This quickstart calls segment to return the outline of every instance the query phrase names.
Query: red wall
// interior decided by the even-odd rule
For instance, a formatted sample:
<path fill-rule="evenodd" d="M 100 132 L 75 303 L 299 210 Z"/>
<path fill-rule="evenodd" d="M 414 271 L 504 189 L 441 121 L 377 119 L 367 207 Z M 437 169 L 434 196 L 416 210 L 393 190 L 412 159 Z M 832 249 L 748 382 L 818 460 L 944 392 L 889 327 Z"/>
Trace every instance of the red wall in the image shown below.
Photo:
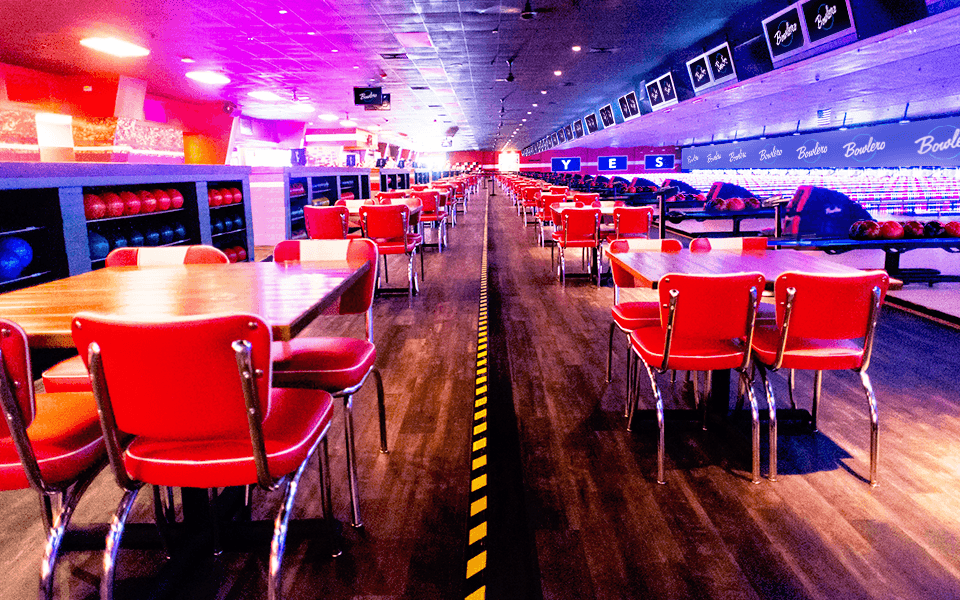
<path fill-rule="evenodd" d="M 468 163 L 475 162 L 483 166 L 491 166 L 495 167 L 498 161 L 496 152 L 492 151 L 453 151 L 448 153 L 448 161 L 451 163 Z"/>
<path fill-rule="evenodd" d="M 643 166 L 644 156 L 648 154 L 674 154 L 676 169 L 657 171 L 648 171 L 654 173 L 679 172 L 680 158 L 680 149 L 674 146 L 655 147 L 651 146 L 637 146 L 639 147 L 617 148 L 608 147 L 602 148 L 577 148 L 548 150 L 539 154 L 520 158 L 521 171 L 551 171 L 551 158 L 558 158 L 579 157 L 581 161 L 581 169 L 580 173 L 596 175 L 601 174 L 610 177 L 617 175 L 647 173 Z M 597 168 L 597 161 L 599 156 L 621 156 L 625 154 L 628 158 L 628 168 L 621 172 L 599 172 Z"/>

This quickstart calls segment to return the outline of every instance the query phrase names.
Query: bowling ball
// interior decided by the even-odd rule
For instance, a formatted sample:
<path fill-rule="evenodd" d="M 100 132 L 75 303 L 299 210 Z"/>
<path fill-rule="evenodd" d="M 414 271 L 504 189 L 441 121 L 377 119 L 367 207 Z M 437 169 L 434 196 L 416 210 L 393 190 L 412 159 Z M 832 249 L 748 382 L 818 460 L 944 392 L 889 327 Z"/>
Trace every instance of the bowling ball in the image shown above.
<path fill-rule="evenodd" d="M 107 211 L 107 216 L 112 217 L 117 217 L 122 215 L 126 205 L 119 195 L 109 192 L 102 195 L 102 198 L 106 205 Z"/>
<path fill-rule="evenodd" d="M 232 191 L 233 197 L 233 202 L 236 203 L 241 203 L 242 201 L 242 194 L 239 188 L 230 188 L 231 193 Z"/>
<path fill-rule="evenodd" d="M 33 256 L 33 250 L 31 245 L 20 237 L 7 237 L 5 238 L 0 238 L 0 252 L 13 252 L 19 259 L 21 268 L 25 268 L 32 262 Z"/>
<path fill-rule="evenodd" d="M 156 189 L 151 191 L 151 193 L 155 198 L 157 202 L 157 211 L 163 211 L 167 210 L 171 207 L 172 201 L 170 196 L 165 190 Z"/>
<path fill-rule="evenodd" d="M 956 221 L 951 221 L 944 226 L 946 235 L 953 237 L 960 237 L 960 222 Z"/>
<path fill-rule="evenodd" d="M 727 211 L 741 211 L 746 208 L 746 204 L 744 199 L 738 198 L 732 198 L 727 201 L 726 208 Z"/>
<path fill-rule="evenodd" d="M 168 225 L 164 225 L 160 227 L 160 240 L 162 244 L 171 244 L 174 240 L 174 231 L 172 227 Z"/>
<path fill-rule="evenodd" d="M 244 226 L 244 222 L 242 216 L 238 216 L 234 219 L 233 223 L 235 229 L 242 229 Z"/>
<path fill-rule="evenodd" d="M 146 190 L 141 190 L 137 193 L 141 201 L 141 212 L 146 213 L 151 213 L 157 210 L 157 200 L 152 193 Z"/>
<path fill-rule="evenodd" d="M 234 199 L 233 194 L 231 190 L 226 188 L 221 188 L 216 191 L 222 196 L 223 201 L 222 204 L 234 204 Z"/>
<path fill-rule="evenodd" d="M 171 207 L 174 209 L 178 209 L 182 207 L 184 203 L 184 197 L 178 190 L 174 189 L 167 189 L 166 192 L 170 196 L 171 200 Z"/>
<path fill-rule="evenodd" d="M 223 233 L 224 229 L 224 222 L 220 219 L 216 219 L 212 221 L 212 232 L 215 234 Z"/>
<path fill-rule="evenodd" d="M 106 214 L 107 210 L 107 205 L 100 196 L 93 194 L 84 194 L 84 207 L 86 219 L 90 220 L 103 218 Z"/>
<path fill-rule="evenodd" d="M 886 221 L 881 224 L 881 238 L 889 240 L 900 239 L 904 238 L 904 229 L 897 221 Z"/>
<path fill-rule="evenodd" d="M 134 229 L 131 229 L 128 234 L 129 245 L 133 247 L 139 247 L 144 245 L 145 239 L 142 233 Z"/>
<path fill-rule="evenodd" d="M 106 257 L 110 250 L 110 245 L 105 237 L 95 232 L 90 232 L 88 237 L 91 260 L 101 260 Z"/>
<path fill-rule="evenodd" d="M 215 207 L 219 206 L 224 203 L 224 199 L 220 193 L 216 189 L 212 189 L 208 191 L 208 201 L 210 207 Z"/>
<path fill-rule="evenodd" d="M 14 252 L 7 250 L 0 250 L 0 282 L 10 281 L 19 277 L 23 269 L 20 264 L 20 259 Z"/>
<path fill-rule="evenodd" d="M 128 244 L 126 237 L 122 234 L 118 232 L 115 232 L 108 237 L 110 243 L 111 249 L 126 247 Z"/>
<path fill-rule="evenodd" d="M 902 223 L 904 230 L 904 238 L 921 238 L 924 234 L 923 224 L 916 221 L 909 221 Z"/>
<path fill-rule="evenodd" d="M 242 246 L 238 246 L 233 249 L 237 252 L 238 261 L 246 261 L 248 257 L 246 250 Z"/>
<path fill-rule="evenodd" d="M 177 221 L 174 225 L 174 239 L 177 241 L 185 239 L 187 235 L 186 229 L 184 225 Z"/>
<path fill-rule="evenodd" d="M 238 258 L 236 251 L 232 248 L 224 249 L 224 252 L 228 258 L 231 263 L 236 263 Z"/>
<path fill-rule="evenodd" d="M 760 200 L 756 198 L 745 198 L 746 209 L 758 209 L 762 207 L 762 204 Z"/>
<path fill-rule="evenodd" d="M 727 201 L 723 199 L 714 199 L 705 204 L 705 210 L 710 211 L 717 212 L 721 212 L 726 210 Z"/>
<path fill-rule="evenodd" d="M 124 191 L 119 194 L 124 203 L 124 208 L 123 215 L 135 215 L 140 213 L 141 203 L 139 196 L 129 191 Z"/>
<path fill-rule="evenodd" d="M 874 221 L 866 221 L 861 231 L 862 239 L 869 240 L 873 240 L 880 239 L 881 233 L 881 228 L 879 223 Z"/>
<path fill-rule="evenodd" d="M 148 246 L 159 246 L 161 238 L 159 231 L 153 229 L 149 229 L 146 233 L 145 238 L 145 244 Z"/>
<path fill-rule="evenodd" d="M 945 230 L 942 224 L 938 221 L 930 221 L 924 224 L 924 237 L 931 238 L 943 237 L 945 234 Z"/>

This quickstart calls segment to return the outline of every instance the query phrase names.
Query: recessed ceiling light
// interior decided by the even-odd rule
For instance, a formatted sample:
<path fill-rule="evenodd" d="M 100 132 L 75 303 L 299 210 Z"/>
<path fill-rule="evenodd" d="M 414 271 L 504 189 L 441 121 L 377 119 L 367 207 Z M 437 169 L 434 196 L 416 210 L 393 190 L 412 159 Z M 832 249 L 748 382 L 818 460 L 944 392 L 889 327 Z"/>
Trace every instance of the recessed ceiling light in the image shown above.
<path fill-rule="evenodd" d="M 320 119 L 324 121 L 332 122 L 338 120 L 339 117 L 333 114 L 332 114 L 326 113 L 328 114 L 323 114 L 318 117 Z"/>
<path fill-rule="evenodd" d="M 555 76 L 560 76 L 562 75 L 562 71 L 560 70 L 555 70 L 554 73 Z"/>
<path fill-rule="evenodd" d="M 212 71 L 193 71 L 185 73 L 187 77 L 201 83 L 215 85 L 224 85 L 230 83 L 230 79 L 224 75 L 220 73 Z"/>
<path fill-rule="evenodd" d="M 576 45 L 571 47 L 572 51 L 577 52 L 581 51 L 581 46 Z"/>
<path fill-rule="evenodd" d="M 354 64 L 353 69 L 359 69 L 360 67 L 356 65 L 355 66 Z"/>
<path fill-rule="evenodd" d="M 527 111 L 527 114 L 530 115 L 532 114 L 532 111 Z"/>
<path fill-rule="evenodd" d="M 524 118 L 523 120 L 522 118 L 522 122 L 526 122 L 528 120 Z"/>
<path fill-rule="evenodd" d="M 282 15 L 289 13 L 288 12 L 288 11 L 283 9 L 281 9 L 277 12 Z"/>
<path fill-rule="evenodd" d="M 532 106 L 534 107 L 538 107 L 538 104 L 537 103 L 533 103 Z"/>
<path fill-rule="evenodd" d="M 311 113 L 316 109 L 312 105 L 305 103 L 296 103 L 291 106 L 291 110 L 295 112 L 302 113 Z"/>
<path fill-rule="evenodd" d="M 332 49 L 331 52 L 333 53 L 337 53 L 340 51 L 337 49 Z"/>
<path fill-rule="evenodd" d="M 345 119 L 340 121 L 340 125 L 344 127 L 356 127 L 357 123 L 356 122 L 349 119 Z"/>
<path fill-rule="evenodd" d="M 282 98 L 276 94 L 270 91 L 266 90 L 256 90 L 248 93 L 249 96 L 259 100 L 273 102 L 282 100 Z"/>
<path fill-rule="evenodd" d="M 83 38 L 79 42 L 82 46 L 118 57 L 124 58 L 131 57 L 140 57 L 149 55 L 149 50 L 135 44 L 111 37 L 103 38 L 99 37 Z"/>
<path fill-rule="evenodd" d="M 181 62 L 186 63 L 194 63 L 196 62 L 193 58 L 184 56 L 186 57 L 181 57 Z"/>
<path fill-rule="evenodd" d="M 306 35 L 312 36 L 316 35 L 316 32 L 312 31 L 310 31 L 306 33 L 308 34 Z"/>
<path fill-rule="evenodd" d="M 545 95 L 546 93 L 547 95 L 547 91 L 545 90 L 541 90 L 541 94 Z"/>

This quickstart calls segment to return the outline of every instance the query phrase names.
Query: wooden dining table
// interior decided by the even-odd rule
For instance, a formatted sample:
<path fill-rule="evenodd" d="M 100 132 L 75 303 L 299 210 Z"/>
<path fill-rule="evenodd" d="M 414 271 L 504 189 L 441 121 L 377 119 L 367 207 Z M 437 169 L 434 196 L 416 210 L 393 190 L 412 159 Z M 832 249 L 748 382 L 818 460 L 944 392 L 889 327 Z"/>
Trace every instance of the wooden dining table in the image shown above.
<path fill-rule="evenodd" d="M 314 319 L 328 308 L 372 267 L 368 261 L 333 260 L 301 263 L 246 262 L 224 265 L 190 265 L 105 268 L 0 295 L 0 316 L 16 321 L 26 331 L 30 345 L 35 348 L 72 348 L 71 321 L 76 313 L 84 311 L 148 320 L 223 313 L 249 313 L 261 315 L 271 325 L 274 340 L 291 340 Z"/>

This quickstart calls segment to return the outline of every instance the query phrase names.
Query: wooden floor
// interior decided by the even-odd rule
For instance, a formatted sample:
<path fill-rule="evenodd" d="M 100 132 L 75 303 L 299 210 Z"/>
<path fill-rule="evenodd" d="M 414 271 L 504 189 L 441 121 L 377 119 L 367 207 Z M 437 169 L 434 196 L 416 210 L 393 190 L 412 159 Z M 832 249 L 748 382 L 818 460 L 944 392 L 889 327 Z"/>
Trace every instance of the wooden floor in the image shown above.
<path fill-rule="evenodd" d="M 667 422 L 667 485 L 656 485 L 656 427 L 651 422 L 626 433 L 623 412 L 625 340 L 616 338 L 613 381 L 604 382 L 612 289 L 573 279 L 562 289 L 550 271 L 550 249 L 539 248 L 502 193 L 490 198 L 489 289 L 491 342 L 489 547 L 486 577 L 488 598 L 960 599 L 960 333 L 891 309 L 883 312 L 871 373 L 880 403 L 881 431 L 880 487 L 868 487 L 868 418 L 857 378 L 850 373 L 825 374 L 818 435 L 781 423 L 779 482 L 749 482 L 749 425 L 738 417 L 714 419 L 708 432 L 682 422 Z M 373 385 L 358 394 L 355 412 L 365 529 L 345 528 L 345 554 L 328 559 L 325 539 L 289 547 L 285 589 L 290 598 L 463 598 L 479 275 L 485 193 L 450 234 L 451 248 L 442 255 L 428 254 L 422 294 L 410 303 L 404 295 L 375 301 L 375 338 L 387 393 L 390 455 L 378 454 Z M 251 553 L 197 559 L 162 588 L 163 559 L 156 551 L 122 551 L 118 598 L 264 598 L 267 547 Z M 0 598 L 35 598 L 42 536 L 34 493 L 0 492 Z M 58 598 L 97 598 L 100 554 L 72 552 L 61 565 Z M 78 523 L 106 522 L 121 495 L 105 473 L 81 502 Z M 338 416 L 330 433 L 336 517 L 345 522 L 349 513 L 343 461 L 342 424 Z M 311 333 L 362 335 L 362 319 L 324 318 Z M 308 472 L 299 497 L 297 515 L 319 515 L 316 476 Z M 662 378 L 669 409 L 689 406 L 689 389 Z M 135 521 L 149 522 L 152 510 L 146 493 L 137 504 Z M 277 498 L 260 495 L 259 515 L 273 515 Z M 405 269 L 395 257 L 389 283 L 402 285 Z M 798 399 L 809 398 L 812 377 L 800 375 Z M 785 387 L 775 379 L 784 408 Z M 567 272 L 580 268 L 578 256 Z"/>

